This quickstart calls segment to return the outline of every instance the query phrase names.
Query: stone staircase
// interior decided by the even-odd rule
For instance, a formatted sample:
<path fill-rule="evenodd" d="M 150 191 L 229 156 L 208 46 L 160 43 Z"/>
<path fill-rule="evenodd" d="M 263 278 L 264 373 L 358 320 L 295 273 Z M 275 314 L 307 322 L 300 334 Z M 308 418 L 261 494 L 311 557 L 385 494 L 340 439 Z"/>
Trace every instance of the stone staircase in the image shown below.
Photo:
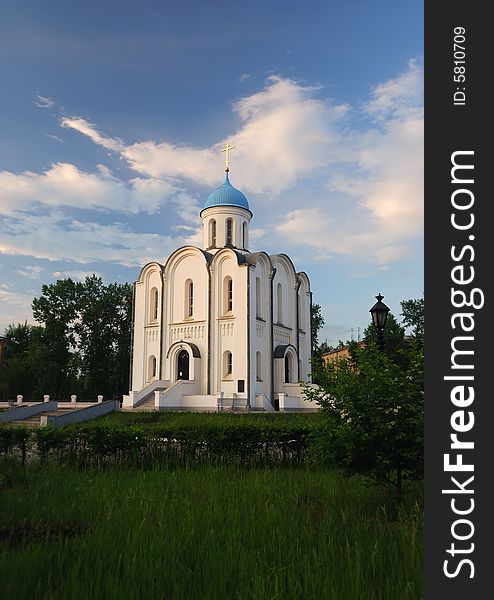
<path fill-rule="evenodd" d="M 71 412 L 71 410 L 65 409 L 59 409 L 55 411 L 45 411 L 24 419 L 19 419 L 11 421 L 7 424 L 14 425 L 31 427 L 35 428 L 40 426 L 41 416 L 57 416 Z"/>
<path fill-rule="evenodd" d="M 131 409 L 134 412 L 138 411 L 145 412 L 151 412 L 155 410 L 155 400 L 154 393 L 153 393 L 144 400 L 138 403 L 135 407 Z M 121 410 L 125 410 L 127 409 L 123 409 Z"/>

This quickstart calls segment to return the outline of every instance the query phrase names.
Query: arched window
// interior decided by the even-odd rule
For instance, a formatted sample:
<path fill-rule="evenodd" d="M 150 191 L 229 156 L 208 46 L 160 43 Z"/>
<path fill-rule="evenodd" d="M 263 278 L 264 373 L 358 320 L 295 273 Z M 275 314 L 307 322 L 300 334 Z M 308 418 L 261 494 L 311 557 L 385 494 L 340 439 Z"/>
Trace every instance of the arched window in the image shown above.
<path fill-rule="evenodd" d="M 190 279 L 188 279 L 185 284 L 185 318 L 192 318 L 193 316 L 194 296 L 194 292 L 193 281 Z"/>
<path fill-rule="evenodd" d="M 278 283 L 277 288 L 277 313 L 278 323 L 282 324 L 283 320 L 283 304 L 282 291 L 282 287 L 281 283 Z"/>
<path fill-rule="evenodd" d="M 216 245 L 216 220 L 212 219 L 210 222 L 210 246 L 215 247 Z"/>
<path fill-rule="evenodd" d="M 232 353 L 229 351 L 225 351 L 223 357 L 223 379 L 231 377 L 232 373 Z"/>
<path fill-rule="evenodd" d="M 242 245 L 243 249 L 246 249 L 247 247 L 247 223 L 244 221 L 242 225 Z"/>
<path fill-rule="evenodd" d="M 148 360 L 148 381 L 152 381 L 156 378 L 157 364 L 156 357 L 152 355 L 151 355 Z"/>
<path fill-rule="evenodd" d="M 231 219 L 227 219 L 226 222 L 226 244 L 233 244 L 233 220 Z"/>
<path fill-rule="evenodd" d="M 231 313 L 233 310 L 233 282 L 231 277 L 225 277 L 224 282 L 224 308 L 223 313 Z"/>
<path fill-rule="evenodd" d="M 261 292 L 261 281 L 259 277 L 256 277 L 256 317 L 260 318 L 262 317 Z"/>
<path fill-rule="evenodd" d="M 155 322 L 158 318 L 158 302 L 159 298 L 158 293 L 158 289 L 154 286 L 151 291 L 150 302 L 150 320 Z"/>
<path fill-rule="evenodd" d="M 258 352 L 256 352 L 256 380 L 258 381 L 262 381 L 262 363 L 261 354 L 258 350 Z"/>

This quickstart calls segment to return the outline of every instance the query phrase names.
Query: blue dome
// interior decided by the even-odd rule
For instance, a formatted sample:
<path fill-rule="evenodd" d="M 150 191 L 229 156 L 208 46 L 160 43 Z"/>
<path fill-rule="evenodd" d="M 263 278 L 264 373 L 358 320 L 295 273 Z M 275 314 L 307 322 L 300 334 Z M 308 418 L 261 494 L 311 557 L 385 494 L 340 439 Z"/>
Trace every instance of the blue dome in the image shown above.
<path fill-rule="evenodd" d="M 233 187 L 230 182 L 228 176 L 228 172 L 226 172 L 225 180 L 224 183 L 209 194 L 204 205 L 203 210 L 216 206 L 237 206 L 246 209 L 250 211 L 247 199 L 241 191 Z"/>

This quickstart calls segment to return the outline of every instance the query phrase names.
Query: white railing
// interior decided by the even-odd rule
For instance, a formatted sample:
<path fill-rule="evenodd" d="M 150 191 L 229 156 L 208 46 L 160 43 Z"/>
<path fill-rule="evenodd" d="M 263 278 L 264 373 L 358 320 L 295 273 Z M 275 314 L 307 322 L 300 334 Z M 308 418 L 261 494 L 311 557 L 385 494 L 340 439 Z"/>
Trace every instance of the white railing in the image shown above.
<path fill-rule="evenodd" d="M 256 394 L 255 399 L 255 408 L 262 409 L 267 412 L 276 412 L 274 407 L 265 394 Z"/>
<path fill-rule="evenodd" d="M 5 423 L 16 420 L 23 420 L 46 411 L 50 411 L 57 410 L 57 401 L 50 401 L 46 402 L 41 402 L 34 405 L 26 406 L 19 406 L 0 413 L 0 423 Z"/>
<path fill-rule="evenodd" d="M 42 415 L 40 418 L 40 426 L 50 426 L 57 427 L 91 420 L 117 410 L 120 408 L 120 402 L 117 400 L 111 400 L 98 403 L 92 406 L 68 412 L 67 414 L 61 415 Z"/>
<path fill-rule="evenodd" d="M 193 380 L 179 380 L 164 390 L 157 390 L 155 393 L 155 408 L 181 408 L 183 405 L 183 397 L 186 396 L 193 395 L 198 392 L 196 382 Z"/>
<path fill-rule="evenodd" d="M 232 396 L 226 396 L 221 391 L 217 397 L 217 407 L 218 411 L 221 411 L 227 409 L 233 410 L 238 409 L 246 409 L 250 408 L 248 398 L 243 397 L 239 397 L 237 393 L 233 393 Z"/>

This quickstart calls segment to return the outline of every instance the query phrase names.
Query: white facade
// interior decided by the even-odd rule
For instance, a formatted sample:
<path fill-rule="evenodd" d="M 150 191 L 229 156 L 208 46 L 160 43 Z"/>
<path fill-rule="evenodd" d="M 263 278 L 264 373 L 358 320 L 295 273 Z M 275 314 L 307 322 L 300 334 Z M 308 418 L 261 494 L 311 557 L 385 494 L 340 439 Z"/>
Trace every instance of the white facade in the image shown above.
<path fill-rule="evenodd" d="M 249 252 L 249 226 L 252 215 L 245 196 L 229 184 L 227 173 L 225 183 L 210 195 L 201 214 L 203 222 L 203 248 L 188 246 L 177 249 L 163 265 L 153 261 L 143 268 L 135 284 L 131 379 L 131 392 L 124 399 L 124 407 L 133 407 L 145 404 L 163 407 L 216 409 L 220 401 L 225 406 L 237 405 L 268 410 L 275 408 L 315 408 L 302 398 L 299 381 L 310 381 L 311 330 L 310 323 L 311 295 L 309 279 L 305 273 L 297 273 L 290 258 L 286 254 L 269 255 L 264 252 Z"/>

